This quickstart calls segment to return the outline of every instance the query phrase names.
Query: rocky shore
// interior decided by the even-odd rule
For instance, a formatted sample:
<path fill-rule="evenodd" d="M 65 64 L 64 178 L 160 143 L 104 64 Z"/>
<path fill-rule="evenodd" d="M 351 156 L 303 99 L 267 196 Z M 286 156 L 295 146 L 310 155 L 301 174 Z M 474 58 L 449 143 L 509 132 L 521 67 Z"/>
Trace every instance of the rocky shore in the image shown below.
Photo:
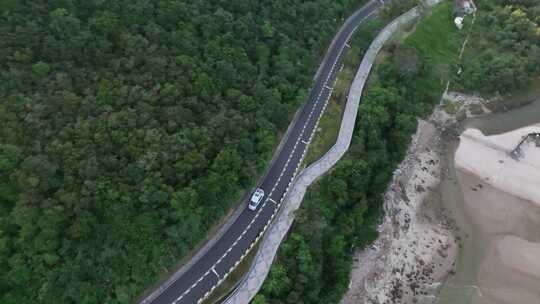
<path fill-rule="evenodd" d="M 392 181 L 385 194 L 385 215 L 379 227 L 380 237 L 372 246 L 356 253 L 348 291 L 341 304 L 364 303 L 376 304 L 391 303 L 438 303 L 442 285 L 456 292 L 456 299 L 450 301 L 445 290 L 445 303 L 454 303 L 457 298 L 472 304 L 540 303 L 540 265 L 537 258 L 540 253 L 540 187 L 540 141 L 535 137 L 524 140 L 518 155 L 512 155 L 512 151 L 526 134 L 540 132 L 540 124 L 505 134 L 487 137 L 476 130 L 468 130 L 458 139 L 460 121 L 490 113 L 483 99 L 458 93 L 448 93 L 443 96 L 444 102 L 436 108 L 428 121 L 420 121 L 405 159 L 394 173 Z M 458 253 L 472 242 L 476 244 L 473 251 L 478 260 L 467 271 L 466 280 L 455 281 Z M 456 210 L 446 210 L 459 196 L 465 215 L 476 233 L 472 240 L 467 230 L 460 231 L 454 221 Z M 455 199 L 441 193 L 441 180 L 445 185 L 452 184 L 460 194 Z M 460 148 L 456 152 L 456 162 L 451 156 L 458 143 Z"/>
<path fill-rule="evenodd" d="M 385 194 L 385 215 L 379 227 L 380 236 L 372 246 L 356 253 L 348 292 L 342 300 L 341 304 L 366 303 L 378 304 L 423 303 L 436 303 L 441 284 L 455 272 L 457 254 L 461 244 L 458 230 L 448 210 L 441 206 L 438 185 L 447 174 L 449 169 L 443 155 L 443 140 L 457 140 L 456 136 L 451 135 L 459 120 L 480 115 L 476 109 L 481 109 L 483 113 L 490 113 L 485 106 L 486 101 L 478 97 L 465 95 L 455 92 L 448 92 L 443 97 L 444 102 L 436 108 L 427 121 L 419 121 L 417 131 L 412 140 L 405 159 L 394 173 L 393 178 Z M 448 104 L 452 104 L 452 109 L 448 111 Z"/>
<path fill-rule="evenodd" d="M 440 151 L 442 132 L 453 120 L 438 107 L 428 121 L 419 121 L 419 126 L 410 146 L 406 158 L 395 172 L 392 181 L 385 194 L 385 216 L 379 228 L 380 238 L 368 249 L 358 252 L 355 258 L 349 291 L 342 301 L 343 304 L 362 303 L 431 303 L 435 301 L 440 282 L 453 272 L 458 248 L 458 242 L 453 233 L 455 227 L 444 209 L 432 198 L 446 168 L 441 162 Z"/>

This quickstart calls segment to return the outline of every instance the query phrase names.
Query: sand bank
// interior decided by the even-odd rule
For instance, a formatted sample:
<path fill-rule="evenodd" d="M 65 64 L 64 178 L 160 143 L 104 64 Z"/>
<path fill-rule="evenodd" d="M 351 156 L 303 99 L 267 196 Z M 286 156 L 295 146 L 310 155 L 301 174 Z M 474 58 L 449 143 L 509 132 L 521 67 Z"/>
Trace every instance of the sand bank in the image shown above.
<path fill-rule="evenodd" d="M 477 176 L 484 178 L 486 182 L 503 191 L 513 195 L 540 205 L 540 164 L 540 153 L 536 153 L 537 148 L 533 142 L 525 143 L 521 149 L 523 156 L 516 160 L 508 156 L 516 147 L 523 137 L 532 133 L 540 133 L 540 125 L 518 129 L 514 131 L 498 135 L 488 136 L 484 136 L 479 130 L 471 129 L 466 130 L 461 136 L 461 143 L 456 153 L 456 164 L 460 170 L 467 171 Z"/>
<path fill-rule="evenodd" d="M 485 242 L 475 282 L 478 291 L 472 296 L 471 304 L 519 304 L 540 303 L 540 208 L 540 148 L 534 140 L 523 143 L 519 158 L 511 153 L 525 135 L 535 132 L 540 132 L 540 124 L 498 135 L 485 136 L 478 130 L 468 129 L 460 137 L 461 141 L 456 153 L 455 159 L 458 181 L 464 196 L 466 213 L 474 224 L 479 228 L 480 236 Z"/>
<path fill-rule="evenodd" d="M 493 238 L 490 245 L 487 250 L 478 275 L 478 281 L 479 293 L 475 294 L 472 303 L 479 304 L 495 304 L 499 303 L 510 304 L 525 304 L 540 303 L 540 265 L 538 258 L 540 255 L 540 243 L 534 242 L 529 242 L 521 238 L 514 236 L 507 235 L 503 236 L 498 236 Z"/>
<path fill-rule="evenodd" d="M 477 116 L 469 107 L 482 108 L 482 112 L 487 113 L 482 99 L 457 93 L 448 93 L 442 98 L 455 104 L 455 113 L 446 112 L 448 105 L 437 107 L 428 122 L 421 122 L 410 146 L 407 157 L 395 172 L 392 182 L 385 195 L 386 216 L 379 228 L 380 237 L 371 248 L 356 252 L 350 287 L 342 303 L 414 303 L 521 304 L 540 303 L 540 284 L 537 273 L 540 262 L 538 249 L 540 240 L 540 208 L 538 204 L 540 151 L 532 141 L 523 145 L 520 158 L 511 158 L 510 153 L 525 134 L 539 131 L 540 125 L 535 125 L 508 133 L 486 137 L 477 130 L 466 131 L 460 138 L 460 146 L 456 152 L 455 130 L 459 129 L 457 114 L 470 118 Z M 507 126 L 523 124 L 506 120 L 497 113 L 487 117 L 495 117 Z M 444 286 L 444 299 L 439 297 L 440 285 Z M 459 219 L 459 231 L 454 225 L 453 218 Z M 455 277 L 456 265 L 460 267 Z M 458 250 L 461 258 L 456 259 Z M 441 189 L 440 180 L 445 185 Z"/>

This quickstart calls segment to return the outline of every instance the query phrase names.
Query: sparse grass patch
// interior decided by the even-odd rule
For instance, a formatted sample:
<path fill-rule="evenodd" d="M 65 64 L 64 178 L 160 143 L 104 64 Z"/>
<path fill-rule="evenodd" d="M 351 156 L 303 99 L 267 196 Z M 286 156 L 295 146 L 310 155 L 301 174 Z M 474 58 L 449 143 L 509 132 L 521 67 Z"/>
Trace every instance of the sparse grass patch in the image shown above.
<path fill-rule="evenodd" d="M 343 111 L 347 98 L 348 93 L 356 71 L 362 57 L 362 48 L 355 44 L 355 38 L 351 43 L 351 47 L 348 51 L 343 61 L 343 67 L 338 74 L 329 103 L 319 123 L 318 130 L 310 146 L 308 153 L 304 162 L 307 166 L 312 163 L 324 155 L 332 146 L 336 142 L 339 131 Z"/>
<path fill-rule="evenodd" d="M 350 85 L 351 84 L 354 77 L 354 72 L 352 69 L 348 68 L 344 68 L 339 74 L 336 82 L 334 87 L 333 96 L 334 97 L 340 101 L 345 100 L 345 98 L 340 98 L 346 96 L 348 92 Z"/>
<path fill-rule="evenodd" d="M 215 304 L 220 303 L 227 297 L 240 281 L 250 268 L 258 250 L 261 241 L 258 241 L 252 249 L 246 256 L 238 265 L 227 277 L 212 293 L 202 304 Z"/>
<path fill-rule="evenodd" d="M 467 114 L 465 109 L 461 109 L 456 115 L 455 117 L 457 121 L 462 121 L 466 119 L 467 118 Z"/>
<path fill-rule="evenodd" d="M 443 107 L 444 111 L 450 115 L 455 115 L 457 112 L 458 107 L 456 103 L 452 101 L 448 100 L 446 100 L 443 105 Z"/>
<path fill-rule="evenodd" d="M 471 114 L 476 115 L 480 115 L 484 113 L 484 111 L 482 105 L 478 104 L 473 104 L 469 105 L 469 110 Z"/>
<path fill-rule="evenodd" d="M 342 115 L 343 107 L 339 103 L 334 100 L 331 100 L 319 124 L 320 131 L 317 131 L 316 135 L 313 141 L 310 145 L 308 153 L 304 162 L 309 165 L 324 155 L 332 146 L 336 142 Z"/>

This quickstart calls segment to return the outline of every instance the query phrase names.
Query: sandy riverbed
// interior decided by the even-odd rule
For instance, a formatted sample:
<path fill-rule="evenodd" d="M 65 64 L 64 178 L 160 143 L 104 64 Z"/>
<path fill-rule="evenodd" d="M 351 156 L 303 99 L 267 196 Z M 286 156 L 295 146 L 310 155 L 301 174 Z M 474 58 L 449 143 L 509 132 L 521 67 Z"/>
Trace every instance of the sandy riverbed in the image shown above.
<path fill-rule="evenodd" d="M 466 212 L 475 226 L 479 228 L 479 236 L 485 243 L 474 280 L 477 291 L 473 294 L 470 304 L 519 304 L 540 303 L 540 208 L 540 147 L 532 140 L 523 145 L 520 158 L 511 157 L 510 153 L 525 135 L 534 132 L 540 132 L 540 124 L 493 136 L 485 136 L 478 130 L 468 129 L 461 136 L 461 141 L 456 153 L 455 159 L 458 181 L 464 196 Z"/>
<path fill-rule="evenodd" d="M 456 116 L 448 114 L 439 106 L 427 122 L 421 122 L 411 144 L 406 158 L 395 172 L 392 182 L 385 195 L 386 216 L 379 228 L 380 237 L 372 247 L 357 252 L 351 275 L 350 287 L 341 304 L 364 303 L 472 303 L 476 304 L 493 303 L 497 297 L 510 297 L 506 303 L 540 303 L 540 301 L 524 301 L 535 296 L 534 289 L 519 291 L 522 302 L 518 302 L 491 277 L 503 277 L 504 273 L 517 266 L 508 261 L 515 261 L 516 253 L 500 250 L 511 243 L 513 248 L 536 248 L 531 234 L 540 237 L 534 218 L 522 223 L 533 223 L 519 226 L 508 224 L 507 230 L 515 229 L 529 232 L 529 237 L 516 240 L 505 236 L 492 242 L 480 229 L 482 221 L 476 221 L 466 200 L 471 202 L 469 192 L 475 195 L 482 193 L 492 195 L 491 200 L 508 197 L 508 203 L 513 205 L 511 212 L 520 213 L 535 218 L 535 214 L 520 209 L 519 203 L 509 202 L 513 199 L 520 202 L 524 199 L 498 190 L 470 172 L 454 169 L 454 153 L 458 142 L 452 133 L 458 129 Z M 449 93 L 444 98 L 463 105 L 468 118 L 476 116 L 465 106 L 482 105 L 487 101 L 457 93 Z M 523 283 L 519 286 L 539 286 L 535 280 Z M 524 183 L 515 183 L 513 194 L 519 192 Z M 508 268 L 497 269 L 492 265 L 508 265 Z M 493 213 L 480 209 L 487 218 Z M 522 282 L 522 278 L 511 277 L 516 282 Z M 529 158 L 528 162 L 538 163 L 537 159 Z M 486 251 L 492 251 L 496 254 L 485 256 Z M 534 120 L 521 118 L 521 123 Z M 473 186 L 462 192 L 464 185 Z M 478 192 L 480 183 L 485 191 Z M 504 178 L 494 179 L 504 184 Z M 499 117 L 498 113 L 486 117 Z M 444 296 L 439 293 L 442 285 Z M 507 209 L 502 208 L 501 215 Z M 503 229 L 495 224 L 496 229 Z M 532 148 L 526 145 L 525 150 Z"/>

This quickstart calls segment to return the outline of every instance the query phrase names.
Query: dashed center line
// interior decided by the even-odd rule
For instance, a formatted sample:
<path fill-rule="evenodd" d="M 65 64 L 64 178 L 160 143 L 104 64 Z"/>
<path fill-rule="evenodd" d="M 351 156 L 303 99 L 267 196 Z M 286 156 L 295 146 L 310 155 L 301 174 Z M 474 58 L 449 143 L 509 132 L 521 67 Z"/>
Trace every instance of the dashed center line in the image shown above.
<path fill-rule="evenodd" d="M 214 267 L 212 267 L 212 271 L 217 277 L 219 281 L 220 279 L 220 277 Z"/>
<path fill-rule="evenodd" d="M 287 169 L 290 162 L 296 151 L 299 141 L 306 145 L 303 150 L 300 160 L 289 181 L 289 185 L 281 197 L 279 202 L 282 202 L 290 187 L 292 181 L 296 175 L 299 168 L 299 164 L 303 161 L 307 146 L 311 140 L 319 123 L 321 117 L 327 105 L 329 99 L 333 91 L 333 87 L 329 87 L 328 84 L 329 79 L 334 75 L 335 68 L 340 59 L 345 47 L 351 47 L 347 42 L 350 38 L 358 26 L 357 24 L 354 29 L 350 32 L 345 41 L 344 46 L 340 50 L 323 84 L 324 88 L 330 90 L 329 94 L 326 99 L 322 109 L 319 114 L 313 129 L 307 142 L 302 139 L 305 130 L 311 120 L 313 114 L 319 103 L 322 94 L 324 90 L 320 91 L 299 135 L 287 160 L 277 180 L 263 204 L 246 228 L 216 263 L 212 266 L 211 271 L 217 276 L 218 280 L 222 280 L 214 267 L 221 262 L 230 252 L 232 248 L 236 246 L 239 241 L 246 233 L 261 213 L 268 201 L 272 202 L 278 206 L 274 211 L 270 219 L 265 227 L 266 228 L 278 210 L 281 204 L 279 204 L 270 197 L 280 182 L 282 177 Z M 179 301 L 209 274 L 208 270 L 204 275 L 199 278 L 192 286 L 178 297 L 173 303 L 177 303 Z M 375 11 L 367 15 L 362 20 L 372 15 Z M 266 229 L 265 229 L 259 233 L 259 238 Z M 245 251 L 247 252 L 252 248 L 253 244 Z M 333 85 L 334 85 L 338 78 L 335 78 Z M 341 64 L 340 70 L 344 67 Z"/>
<path fill-rule="evenodd" d="M 271 190 L 268 196 L 269 198 L 265 200 L 263 204 L 254 217 L 240 236 L 236 239 L 231 248 L 237 245 L 239 241 L 246 233 L 254 222 L 258 217 L 268 201 L 270 200 L 270 197 L 279 183 L 283 175 L 287 169 L 290 162 L 293 156 L 300 141 L 305 142 L 301 139 L 303 135 L 306 128 L 311 120 L 313 113 L 317 107 L 319 103 L 323 90 L 321 90 L 318 95 L 308 117 L 296 142 L 282 170 L 278 179 Z M 335 62 L 333 64 L 328 75 L 324 82 L 325 87 L 331 90 L 334 89 L 326 85 L 328 81 L 333 74 L 336 63 L 340 59 L 340 55 L 337 55 Z M 208 273 L 208 270 L 200 279 L 187 290 L 177 298 L 174 302 L 175 304 L 179 301 L 197 285 Z M 228 249 L 221 258 L 216 262 L 212 268 L 212 270 L 216 276 L 220 279 L 217 273 L 214 268 L 224 257 L 228 255 L 230 251 Z M 298 166 L 292 176 L 289 182 L 289 186 L 292 180 L 295 177 L 298 170 Z M 319 113 L 317 123 L 320 118 L 322 113 Z M 288 187 L 283 196 L 287 193 L 289 187 Z M 278 209 L 276 209 L 273 214 L 274 216 Z M 343 48 L 340 50 L 340 54 L 343 50 Z"/>

